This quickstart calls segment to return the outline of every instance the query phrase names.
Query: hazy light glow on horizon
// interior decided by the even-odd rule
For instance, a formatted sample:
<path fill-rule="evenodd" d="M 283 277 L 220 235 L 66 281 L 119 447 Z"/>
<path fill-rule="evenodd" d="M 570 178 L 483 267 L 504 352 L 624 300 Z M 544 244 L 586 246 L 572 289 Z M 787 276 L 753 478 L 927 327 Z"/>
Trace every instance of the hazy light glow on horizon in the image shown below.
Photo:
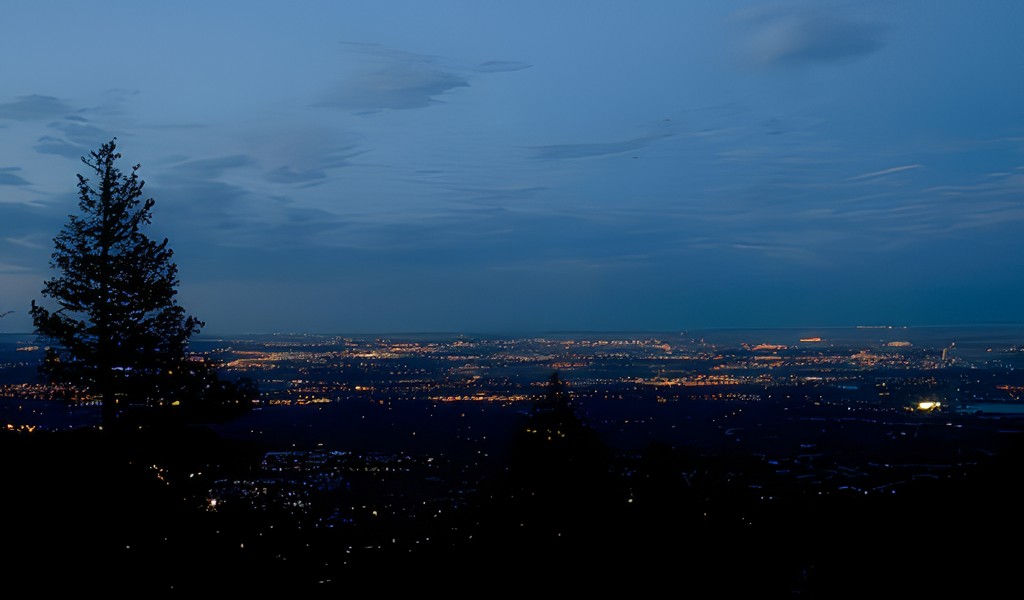
<path fill-rule="evenodd" d="M 3 331 L 29 331 L 28 306 L 47 277 L 53 237 L 76 207 L 75 173 L 84 173 L 78 158 L 116 135 L 126 166 L 136 163 L 156 204 L 151 235 L 168 237 L 179 266 L 180 302 L 212 331 L 380 331 L 667 330 L 708 327 L 1024 322 L 1024 15 L 1024 4 L 1013 2 L 749 2 L 389 2 L 307 2 L 292 8 L 270 2 L 103 3 L 102 8 L 75 2 L 20 3 L 4 8 L 4 85 L 0 93 L 0 301 Z"/>

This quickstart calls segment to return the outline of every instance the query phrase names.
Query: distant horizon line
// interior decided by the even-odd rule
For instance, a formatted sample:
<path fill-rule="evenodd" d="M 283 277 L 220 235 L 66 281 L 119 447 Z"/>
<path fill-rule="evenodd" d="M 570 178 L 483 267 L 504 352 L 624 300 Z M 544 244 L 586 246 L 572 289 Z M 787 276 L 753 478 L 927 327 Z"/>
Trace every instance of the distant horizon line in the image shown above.
<path fill-rule="evenodd" d="M 214 337 L 237 336 L 267 336 L 282 335 L 305 336 L 416 336 L 440 335 L 451 336 L 471 336 L 475 335 L 490 336 L 502 335 L 517 336 L 585 334 L 682 334 L 690 332 L 721 331 L 805 330 L 905 330 L 967 328 L 1024 327 L 1024 322 L 994 322 L 988 323 L 933 324 L 925 325 L 844 325 L 756 326 L 715 326 L 667 329 L 561 329 L 539 330 L 431 330 L 409 331 L 358 331 L 338 332 L 324 331 L 320 332 L 304 331 L 235 331 L 201 332 L 192 339 Z M 20 332 L 0 332 L 0 335 L 37 335 L 31 331 Z"/>
<path fill-rule="evenodd" d="M 720 326 L 667 329 L 560 329 L 538 330 L 493 330 L 489 331 L 453 330 L 322 332 L 303 331 L 239 332 L 202 332 L 195 337 L 220 337 L 234 335 L 361 336 L 427 336 L 431 335 L 460 336 L 494 336 L 498 335 L 519 336 L 586 334 L 586 335 L 605 334 L 682 334 L 690 332 L 721 331 L 805 330 L 833 330 L 854 329 L 869 330 L 938 329 L 971 327 L 984 328 L 1007 327 L 1024 327 L 1024 322 L 1012 323 L 973 323 L 930 325 L 839 325 L 817 326 Z"/>

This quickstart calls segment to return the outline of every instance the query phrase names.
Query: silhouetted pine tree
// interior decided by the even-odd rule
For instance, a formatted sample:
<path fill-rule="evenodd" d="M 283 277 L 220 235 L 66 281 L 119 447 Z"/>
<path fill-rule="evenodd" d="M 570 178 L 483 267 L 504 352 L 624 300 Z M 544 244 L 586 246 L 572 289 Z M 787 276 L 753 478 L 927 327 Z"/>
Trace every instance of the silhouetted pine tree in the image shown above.
<path fill-rule="evenodd" d="M 150 223 L 154 199 L 141 200 L 144 182 L 137 176 L 138 164 L 126 175 L 115 166 L 121 155 L 116 152 L 115 138 L 81 160 L 93 170 L 94 180 L 78 174 L 79 215 L 73 215 L 56 238 L 50 266 L 60 274 L 45 282 L 42 295 L 55 301 L 59 308 L 51 311 L 33 301 L 31 311 L 37 334 L 51 342 L 41 369 L 50 380 L 79 385 L 102 399 L 104 424 L 112 424 L 127 403 L 156 404 L 171 403 L 181 384 L 173 375 L 184 367 L 188 339 L 204 325 L 176 303 L 177 271 L 167 240 L 153 241 L 140 229 Z"/>
<path fill-rule="evenodd" d="M 553 484 L 559 486 L 604 478 L 607 473 L 610 452 L 596 432 L 579 417 L 571 401 L 567 386 L 555 371 L 550 377 L 543 397 L 537 400 L 525 425 L 513 441 L 512 467 L 519 475 L 534 483 L 545 485 Z"/>

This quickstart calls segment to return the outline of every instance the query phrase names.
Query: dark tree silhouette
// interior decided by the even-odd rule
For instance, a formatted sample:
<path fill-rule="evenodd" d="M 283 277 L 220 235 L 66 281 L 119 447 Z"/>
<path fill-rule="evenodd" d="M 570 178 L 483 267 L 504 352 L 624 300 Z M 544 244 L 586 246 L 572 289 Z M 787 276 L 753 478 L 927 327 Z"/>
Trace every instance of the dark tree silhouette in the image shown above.
<path fill-rule="evenodd" d="M 42 295 L 55 301 L 59 308 L 51 311 L 32 301 L 31 313 L 37 334 L 54 344 L 48 349 L 41 370 L 50 380 L 79 385 L 101 398 L 104 424 L 112 424 L 127 404 L 168 405 L 181 386 L 175 374 L 185 367 L 187 342 L 204 324 L 176 304 L 177 271 L 167 239 L 156 242 L 143 233 L 142 227 L 150 223 L 154 199 L 141 200 L 144 183 L 137 175 L 140 164 L 132 167 L 129 175 L 117 169 L 116 137 L 81 159 L 93 172 L 94 180 L 78 174 L 79 215 L 69 215 L 69 221 L 54 239 L 55 247 L 50 266 L 60 274 L 45 282 Z"/>
<path fill-rule="evenodd" d="M 532 411 L 534 415 L 541 412 L 556 413 L 564 419 L 575 419 L 576 417 L 569 403 L 569 395 L 565 383 L 561 380 L 557 371 L 554 371 L 549 378 L 544 397 L 536 402 L 533 406 Z"/>
<path fill-rule="evenodd" d="M 609 456 L 608 449 L 597 433 L 580 418 L 571 400 L 567 386 L 556 371 L 552 373 L 546 386 L 544 396 L 536 401 L 526 422 L 513 441 L 512 468 L 514 474 L 524 477 L 532 483 L 557 486 L 570 485 L 584 487 L 581 482 L 602 479 L 606 473 Z"/>

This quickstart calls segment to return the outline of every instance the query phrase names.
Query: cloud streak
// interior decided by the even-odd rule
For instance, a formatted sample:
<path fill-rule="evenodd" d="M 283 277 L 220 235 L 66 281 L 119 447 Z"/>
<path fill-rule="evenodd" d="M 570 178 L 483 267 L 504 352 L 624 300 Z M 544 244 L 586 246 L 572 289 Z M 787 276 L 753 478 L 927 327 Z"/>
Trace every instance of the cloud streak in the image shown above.
<path fill-rule="evenodd" d="M 382 68 L 364 71 L 346 80 L 344 84 L 318 102 L 315 106 L 340 108 L 356 111 L 377 111 L 387 109 L 397 110 L 423 108 L 440 101 L 439 96 L 455 88 L 468 87 L 470 83 L 462 77 L 415 62 L 409 62 L 404 64 L 393 64 Z"/>
<path fill-rule="evenodd" d="M 33 147 L 37 153 L 61 156 L 74 159 L 82 156 L 86 153 L 85 148 L 71 143 L 65 140 L 52 136 L 43 136 L 38 139 L 38 143 Z"/>
<path fill-rule="evenodd" d="M 881 23 L 852 16 L 837 8 L 828 8 L 817 6 L 801 6 L 797 7 L 747 10 L 738 14 L 738 19 L 751 28 L 748 40 L 748 50 L 756 61 L 762 64 L 773 65 L 820 63 L 829 63 L 859 57 L 873 53 L 882 47 L 885 28 Z"/>
<path fill-rule="evenodd" d="M 266 180 L 275 183 L 291 184 L 312 182 L 325 179 L 327 176 L 323 170 L 317 169 L 312 169 L 297 171 L 288 166 L 281 166 L 267 173 Z"/>
<path fill-rule="evenodd" d="M 550 145 L 538 146 L 531 148 L 534 152 L 533 158 L 545 160 L 590 158 L 624 153 L 638 150 L 648 146 L 658 140 L 671 136 L 671 134 L 655 134 L 616 142 L 571 144 Z"/>
<path fill-rule="evenodd" d="M 12 102 L 0 104 L 0 119 L 9 119 L 19 121 L 26 121 L 48 119 L 62 116 L 73 111 L 72 107 L 58 98 L 51 96 L 33 94 L 25 96 L 21 96 Z"/>
<path fill-rule="evenodd" d="M 191 178 L 202 179 L 212 179 L 222 176 L 227 170 L 252 166 L 256 162 L 248 155 L 237 154 L 213 158 L 189 160 L 173 165 L 172 170 Z"/>
<path fill-rule="evenodd" d="M 32 270 L 22 266 L 9 263 L 0 262 L 0 273 L 10 274 L 17 273 L 24 273 Z"/>
<path fill-rule="evenodd" d="M 46 246 L 34 240 L 41 239 L 43 236 L 36 234 L 30 234 L 19 237 L 8 237 L 4 238 L 5 241 L 11 244 L 25 248 L 34 249 L 42 249 Z"/>
<path fill-rule="evenodd" d="M 527 63 L 512 61 L 493 60 L 480 63 L 475 70 L 479 72 L 487 73 L 504 72 L 512 72 L 527 69 L 533 66 Z"/>
<path fill-rule="evenodd" d="M 898 173 L 922 168 L 922 164 L 913 164 L 909 165 L 906 165 L 894 167 L 877 171 L 866 173 L 849 178 L 848 181 L 857 181 L 876 178 Z"/>
<path fill-rule="evenodd" d="M 68 141 L 74 144 L 87 148 L 92 149 L 107 141 L 114 136 L 105 130 L 95 126 L 83 123 L 79 120 L 66 120 L 53 123 L 49 126 L 52 128 L 62 132 Z"/>
<path fill-rule="evenodd" d="M 26 186 L 31 184 L 29 182 L 15 172 L 22 170 L 20 167 L 7 167 L 5 168 L 0 168 L 0 185 L 17 186 Z"/>
<path fill-rule="evenodd" d="M 334 89 L 324 95 L 312 106 L 343 109 L 364 113 L 371 113 L 383 110 L 403 110 L 423 108 L 442 102 L 443 95 L 459 88 L 470 87 L 470 76 L 474 73 L 493 73 L 512 72 L 531 68 L 531 64 L 517 61 L 491 60 L 472 66 L 457 63 L 440 57 L 392 49 L 377 44 L 342 42 L 346 53 L 364 56 L 362 69 L 345 77 Z"/>
<path fill-rule="evenodd" d="M 88 120 L 77 116 L 72 116 L 49 124 L 48 129 L 57 133 L 41 136 L 34 148 L 38 153 L 56 155 L 74 159 L 85 156 L 101 144 L 115 136 L 104 129 L 88 124 Z"/>

